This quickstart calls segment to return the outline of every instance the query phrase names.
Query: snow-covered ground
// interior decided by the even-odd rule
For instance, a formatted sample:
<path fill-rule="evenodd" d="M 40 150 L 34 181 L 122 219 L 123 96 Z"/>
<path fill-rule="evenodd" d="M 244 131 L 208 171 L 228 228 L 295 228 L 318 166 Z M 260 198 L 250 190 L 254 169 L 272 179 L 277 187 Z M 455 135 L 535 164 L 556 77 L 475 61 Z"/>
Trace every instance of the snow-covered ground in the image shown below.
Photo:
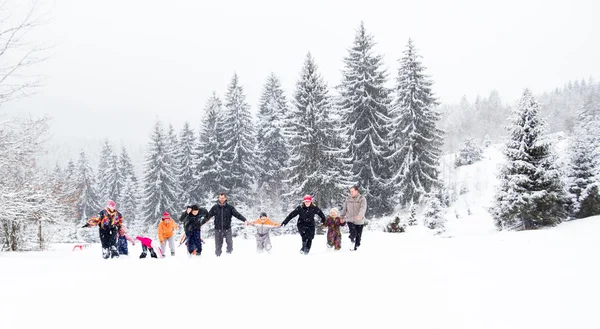
<path fill-rule="evenodd" d="M 138 259 L 141 246 L 130 247 L 133 256 L 104 261 L 97 245 L 82 251 L 71 251 L 72 245 L 58 245 L 50 252 L 0 253 L 0 327 L 8 329 L 27 328 L 200 328 L 204 327 L 237 328 L 475 328 L 479 329 L 556 328 L 600 328 L 600 320 L 596 314 L 600 272 L 598 264 L 600 216 L 561 224 L 555 228 L 526 232 L 510 232 L 442 238 L 429 235 L 365 232 L 363 249 L 355 253 L 348 250 L 350 240 L 344 235 L 342 251 L 335 252 L 325 248 L 325 236 L 317 236 L 309 256 L 299 255 L 300 236 L 273 237 L 274 251 L 270 254 L 256 254 L 253 239 L 234 239 L 234 254 L 215 258 L 213 239 L 207 239 L 203 256 L 190 259 L 180 247 L 176 256 L 163 259 Z"/>

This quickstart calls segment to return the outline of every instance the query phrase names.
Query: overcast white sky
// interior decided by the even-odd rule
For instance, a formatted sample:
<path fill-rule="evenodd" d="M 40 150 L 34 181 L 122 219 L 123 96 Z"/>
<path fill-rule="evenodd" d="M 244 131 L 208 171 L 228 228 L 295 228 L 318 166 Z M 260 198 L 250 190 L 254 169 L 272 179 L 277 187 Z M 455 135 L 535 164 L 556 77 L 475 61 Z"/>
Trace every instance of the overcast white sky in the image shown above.
<path fill-rule="evenodd" d="M 145 145 L 153 122 L 158 117 L 179 127 L 186 118 L 198 128 L 204 104 L 214 89 L 222 97 L 234 72 L 238 73 L 249 103 L 256 110 L 262 84 L 269 73 L 274 72 L 282 79 L 287 95 L 291 96 L 306 53 L 311 51 L 330 87 L 339 82 L 344 57 L 361 20 L 378 43 L 376 50 L 382 53 L 391 78 L 395 78 L 399 58 L 409 37 L 413 38 L 435 83 L 434 90 L 443 102 L 456 102 L 464 95 L 472 99 L 478 94 L 485 95 L 496 88 L 505 100 L 515 100 L 525 86 L 539 92 L 550 90 L 570 80 L 600 76 L 600 24 L 597 15 L 600 11 L 600 0 L 542 1 L 520 0 L 485 1 L 477 0 L 448 1 L 444 0 L 397 1 L 365 0 L 326 1 L 322 0 L 282 1 L 197 1 L 117 0 L 103 1 L 81 0 L 43 0 L 52 20 L 36 33 L 35 37 L 55 45 L 52 58 L 38 67 L 49 79 L 46 86 L 31 98 L 6 105 L 2 111 L 52 115 L 53 143 L 66 147 L 87 140 L 109 138 L 117 144 Z"/>

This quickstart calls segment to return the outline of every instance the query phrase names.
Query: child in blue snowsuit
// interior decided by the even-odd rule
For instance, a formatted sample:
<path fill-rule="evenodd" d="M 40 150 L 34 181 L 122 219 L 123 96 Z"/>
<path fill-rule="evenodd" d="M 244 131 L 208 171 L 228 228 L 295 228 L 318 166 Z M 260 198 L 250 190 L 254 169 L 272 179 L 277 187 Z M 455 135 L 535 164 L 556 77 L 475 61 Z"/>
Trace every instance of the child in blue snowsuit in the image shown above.
<path fill-rule="evenodd" d="M 120 255 L 128 255 L 128 248 L 127 241 L 131 242 L 135 247 L 135 240 L 127 235 L 127 229 L 125 224 L 122 224 L 118 232 L 118 240 L 117 245 L 118 251 Z"/>

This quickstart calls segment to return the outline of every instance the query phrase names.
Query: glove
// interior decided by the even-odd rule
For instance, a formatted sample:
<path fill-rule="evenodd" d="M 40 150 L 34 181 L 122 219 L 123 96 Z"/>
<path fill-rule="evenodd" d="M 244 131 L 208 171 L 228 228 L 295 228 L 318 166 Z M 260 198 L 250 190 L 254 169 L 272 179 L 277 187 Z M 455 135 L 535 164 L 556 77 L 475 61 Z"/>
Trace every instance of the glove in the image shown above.
<path fill-rule="evenodd" d="M 86 224 L 82 226 L 82 228 L 86 228 L 90 226 L 89 222 L 88 224 L 87 222 Z"/>

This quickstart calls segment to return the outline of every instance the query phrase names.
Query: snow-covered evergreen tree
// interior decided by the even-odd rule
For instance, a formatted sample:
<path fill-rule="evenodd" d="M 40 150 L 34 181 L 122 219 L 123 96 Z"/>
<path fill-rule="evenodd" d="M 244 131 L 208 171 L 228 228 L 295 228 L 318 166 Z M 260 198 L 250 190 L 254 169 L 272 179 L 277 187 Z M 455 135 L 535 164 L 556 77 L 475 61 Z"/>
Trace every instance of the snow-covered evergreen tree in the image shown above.
<path fill-rule="evenodd" d="M 582 218 L 600 214 L 600 205 L 598 193 L 599 182 L 596 173 L 599 163 L 595 150 L 597 146 L 594 142 L 594 137 L 591 133 L 582 127 L 576 135 L 572 137 L 570 151 L 570 166 L 567 174 L 568 190 L 570 195 L 571 201 L 569 208 L 570 216 L 574 218 Z"/>
<path fill-rule="evenodd" d="M 99 197 L 104 200 L 109 200 L 119 201 L 117 200 L 119 193 L 119 176 L 117 156 L 116 155 L 111 144 L 106 140 L 101 151 L 98 164 L 97 181 L 97 192 Z"/>
<path fill-rule="evenodd" d="M 534 229 L 545 226 L 553 226 L 562 222 L 566 216 L 565 207 L 567 200 L 564 186 L 560 179 L 560 173 L 556 166 L 556 160 L 551 151 L 551 145 L 543 139 L 544 127 L 540 114 L 540 106 L 533 96 L 530 90 L 526 89 L 519 103 L 509 131 L 509 137 L 504 152 L 507 160 L 500 172 L 500 185 L 496 195 L 496 203 L 492 212 L 496 226 L 500 229 Z"/>
<path fill-rule="evenodd" d="M 144 186 L 142 194 L 144 207 L 143 212 L 143 217 L 146 224 L 155 227 L 161 219 L 163 212 L 175 213 L 177 204 L 176 196 L 177 186 L 177 179 L 169 157 L 171 153 L 167 148 L 170 144 L 161 122 L 157 120 L 153 129 L 147 152 L 143 181 Z"/>
<path fill-rule="evenodd" d="M 179 138 L 175 160 L 177 160 L 174 165 L 179 180 L 178 195 L 179 206 L 181 207 L 200 201 L 192 197 L 193 191 L 198 185 L 194 176 L 194 166 L 195 152 L 197 140 L 195 133 L 191 128 L 190 123 L 186 121 L 179 135 Z"/>
<path fill-rule="evenodd" d="M 309 52 L 306 58 L 300 77 L 296 85 L 290 122 L 294 122 L 290 129 L 290 160 L 287 170 L 288 178 L 285 182 L 290 184 L 290 191 L 283 196 L 300 199 L 304 194 L 311 194 L 319 207 L 325 208 L 340 201 L 343 191 L 349 183 L 340 174 L 340 170 L 344 165 L 340 160 L 340 150 L 335 148 L 337 141 L 336 129 L 330 112 L 332 107 L 327 86 L 318 72 L 318 68 Z"/>
<path fill-rule="evenodd" d="M 248 195 L 252 184 L 256 175 L 256 164 L 255 149 L 256 145 L 255 126 L 250 111 L 250 106 L 246 103 L 245 96 L 243 89 L 239 82 L 237 74 L 234 74 L 225 97 L 225 107 L 223 123 L 219 130 L 222 134 L 224 144 L 222 161 L 224 182 L 225 187 L 230 199 L 234 199 L 239 200 L 244 203 L 249 203 Z"/>
<path fill-rule="evenodd" d="M 424 202 L 424 211 L 423 213 L 425 226 L 430 229 L 435 230 L 437 234 L 443 233 L 445 229 L 446 220 L 444 214 L 444 208 L 442 203 L 436 194 L 437 193 L 430 193 L 426 195 Z"/>
<path fill-rule="evenodd" d="M 287 148 L 282 129 L 287 128 L 282 119 L 282 114 L 288 113 L 288 108 L 287 100 L 282 89 L 280 80 L 273 74 L 271 74 L 264 85 L 260 101 L 258 117 L 257 152 L 257 169 L 258 175 L 257 184 L 260 191 L 260 196 L 272 201 L 277 199 L 286 188 L 281 184 L 285 177 L 284 169 L 287 163 L 289 157 Z"/>
<path fill-rule="evenodd" d="M 418 203 L 424 195 L 441 186 L 439 178 L 439 166 L 441 154 L 441 146 L 443 142 L 443 131 L 435 127 L 441 115 L 434 109 L 438 104 L 432 89 L 433 81 L 424 73 L 425 69 L 422 63 L 413 42 L 409 40 L 403 57 L 400 61 L 401 65 L 398 72 L 396 95 L 390 115 L 392 117 L 390 139 L 393 152 L 391 158 L 396 195 L 401 205 L 406 206 L 412 201 Z"/>
<path fill-rule="evenodd" d="M 455 167 L 461 167 L 459 166 L 469 165 L 481 160 L 483 156 L 482 155 L 482 150 L 475 142 L 473 138 L 468 138 L 463 141 L 463 143 L 460 148 L 458 156 L 455 161 Z"/>
<path fill-rule="evenodd" d="M 76 200 L 75 205 L 77 218 L 81 224 L 98 213 L 103 207 L 106 200 L 99 196 L 95 190 L 96 186 L 95 176 L 88 159 L 84 151 L 81 151 L 77 162 L 76 177 L 76 185 L 75 190 Z"/>
<path fill-rule="evenodd" d="M 222 102 L 214 91 L 212 95 L 207 102 L 198 140 L 195 149 L 193 166 L 195 170 L 194 176 L 196 184 L 192 196 L 194 200 L 199 202 L 207 198 L 216 199 L 216 195 L 225 190 L 223 184 L 224 171 L 222 155 L 225 141 L 222 134 L 223 124 L 223 111 Z"/>
<path fill-rule="evenodd" d="M 118 197 L 118 201 L 117 208 L 124 218 L 124 222 L 128 225 L 134 224 L 142 221 L 143 219 L 140 212 L 141 210 L 141 195 L 140 188 L 133 164 L 126 148 L 123 146 L 120 153 L 118 165 L 119 177 L 119 189 L 120 193 Z"/>
<path fill-rule="evenodd" d="M 342 112 L 342 123 L 348 130 L 347 135 L 349 139 L 349 158 L 351 159 L 353 176 L 350 180 L 357 181 L 369 203 L 368 214 L 375 215 L 381 215 L 389 213 L 393 208 L 391 191 L 389 181 L 391 173 L 386 158 L 389 154 L 388 133 L 389 124 L 390 90 L 384 86 L 388 77 L 383 66 L 382 56 L 374 53 L 373 48 L 375 44 L 373 36 L 367 33 L 361 21 L 348 55 L 344 60 L 345 67 L 340 90 L 340 108 Z"/>

